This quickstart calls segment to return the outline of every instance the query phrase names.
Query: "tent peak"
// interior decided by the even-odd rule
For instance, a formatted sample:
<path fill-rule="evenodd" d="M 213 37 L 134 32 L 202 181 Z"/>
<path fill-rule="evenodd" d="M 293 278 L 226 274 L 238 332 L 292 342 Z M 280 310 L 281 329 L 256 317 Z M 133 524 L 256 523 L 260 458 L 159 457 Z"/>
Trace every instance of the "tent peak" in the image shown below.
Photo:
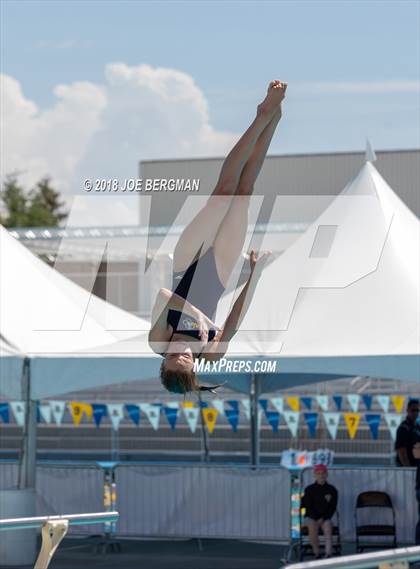
<path fill-rule="evenodd" d="M 365 158 L 365 162 L 372 162 L 376 161 L 377 158 L 375 153 L 372 147 L 368 138 L 366 140 Z"/>

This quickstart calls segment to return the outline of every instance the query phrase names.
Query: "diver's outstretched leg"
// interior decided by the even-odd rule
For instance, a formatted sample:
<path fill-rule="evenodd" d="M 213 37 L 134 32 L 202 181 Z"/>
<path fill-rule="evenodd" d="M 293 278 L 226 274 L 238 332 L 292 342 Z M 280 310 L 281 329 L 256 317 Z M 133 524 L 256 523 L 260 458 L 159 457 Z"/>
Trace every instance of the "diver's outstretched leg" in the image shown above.
<path fill-rule="evenodd" d="M 216 266 L 221 282 L 225 286 L 236 263 L 242 251 L 246 236 L 248 224 L 248 213 L 250 197 L 254 189 L 254 184 L 260 171 L 274 133 L 281 116 L 281 107 L 272 119 L 259 138 L 242 172 L 236 192 L 232 199 L 231 205 L 222 222 L 217 233 L 214 243 Z"/>
<path fill-rule="evenodd" d="M 175 271 L 184 271 L 197 256 L 198 252 L 202 246 L 200 256 L 204 254 L 214 242 L 220 226 L 229 209 L 233 196 L 238 188 L 242 172 L 246 165 L 265 130 L 276 115 L 281 101 L 284 96 L 285 89 L 280 82 L 272 81 L 269 86 L 266 98 L 258 107 L 257 114 L 253 122 L 230 152 L 224 162 L 215 188 L 203 209 L 201 209 L 183 231 L 175 248 L 173 266 Z"/>

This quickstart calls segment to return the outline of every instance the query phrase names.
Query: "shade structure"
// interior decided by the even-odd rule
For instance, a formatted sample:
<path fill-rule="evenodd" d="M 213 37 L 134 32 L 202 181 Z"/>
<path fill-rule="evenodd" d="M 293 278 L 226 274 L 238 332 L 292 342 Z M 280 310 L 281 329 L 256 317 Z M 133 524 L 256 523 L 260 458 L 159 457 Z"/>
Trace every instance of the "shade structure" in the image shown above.
<path fill-rule="evenodd" d="M 366 162 L 358 174 L 295 243 L 263 270 L 248 311 L 229 347 L 226 357 L 252 360 L 270 359 L 276 361 L 276 373 L 258 375 L 262 392 L 349 376 L 363 376 L 420 381 L 419 335 L 419 221 L 392 190 L 370 162 Z M 147 342 L 149 323 L 122 310 L 88 292 L 44 263 L 10 235 L 4 228 L 0 228 L 0 320 L 1 394 L 13 398 L 22 398 L 21 371 L 24 356 L 30 358 L 31 398 L 36 399 L 99 386 L 157 377 L 161 358 L 151 351 Z M 250 375 L 246 373 L 225 373 L 229 387 L 245 392 L 249 390 Z M 222 325 L 239 290 L 223 296 L 215 320 Z M 210 374 L 201 374 L 209 381 L 221 381 Z"/>
<path fill-rule="evenodd" d="M 161 359 L 151 351 L 147 344 L 148 322 L 131 314 L 92 294 L 61 274 L 38 258 L 8 233 L 6 229 L 0 226 L 0 363 L 1 367 L 0 394 L 10 398 L 22 399 L 22 378 L 23 360 L 26 356 L 30 361 L 30 394 L 32 399 L 36 399 L 109 384 L 154 377 L 158 368 L 157 362 Z M 113 353 L 113 347 L 134 338 L 141 339 L 142 349 L 136 351 L 132 344 Z"/>
<path fill-rule="evenodd" d="M 371 163 L 367 161 L 357 175 L 295 243 L 273 262 L 265 267 L 257 283 L 252 301 L 238 331 L 230 345 L 228 354 L 253 358 L 264 356 L 277 361 L 277 374 L 261 377 L 262 389 L 273 389 L 311 382 L 308 373 L 318 382 L 324 373 L 325 380 L 348 376 L 364 376 L 420 382 L 419 284 L 420 272 L 420 241 L 419 220 L 397 196 Z M 223 297 L 216 318 L 218 324 L 223 322 L 238 292 Z"/>

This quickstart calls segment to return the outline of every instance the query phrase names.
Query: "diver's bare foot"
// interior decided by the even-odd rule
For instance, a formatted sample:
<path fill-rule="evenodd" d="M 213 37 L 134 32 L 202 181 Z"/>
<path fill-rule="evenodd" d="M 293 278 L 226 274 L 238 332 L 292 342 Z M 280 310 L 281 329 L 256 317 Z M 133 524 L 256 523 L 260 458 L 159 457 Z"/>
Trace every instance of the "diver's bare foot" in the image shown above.
<path fill-rule="evenodd" d="M 267 95 L 262 103 L 258 107 L 257 114 L 269 115 L 270 117 L 279 112 L 281 113 L 281 103 L 285 96 L 286 91 L 287 87 L 287 83 L 275 80 L 270 82 L 267 92 Z"/>

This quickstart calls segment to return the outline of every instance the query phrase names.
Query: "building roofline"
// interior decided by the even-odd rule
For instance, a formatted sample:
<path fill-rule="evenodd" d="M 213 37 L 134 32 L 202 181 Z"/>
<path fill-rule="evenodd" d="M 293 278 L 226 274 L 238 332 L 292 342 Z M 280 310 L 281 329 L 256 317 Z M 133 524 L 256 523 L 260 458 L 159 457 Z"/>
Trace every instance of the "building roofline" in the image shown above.
<path fill-rule="evenodd" d="M 331 156 L 348 156 L 353 155 L 360 156 L 360 155 L 364 156 L 366 151 L 364 150 L 356 150 L 352 151 L 327 152 L 313 153 L 303 153 L 281 154 L 273 154 L 266 156 L 266 160 L 277 158 L 322 157 Z M 139 164 L 149 164 L 173 162 L 187 162 L 202 161 L 221 160 L 225 159 L 225 156 L 215 156 L 211 157 L 203 157 L 181 158 L 154 159 L 148 160 L 140 160 Z M 375 150 L 375 155 L 395 153 L 416 153 L 420 152 L 420 148 L 414 148 L 410 149 L 397 149 Z"/>

